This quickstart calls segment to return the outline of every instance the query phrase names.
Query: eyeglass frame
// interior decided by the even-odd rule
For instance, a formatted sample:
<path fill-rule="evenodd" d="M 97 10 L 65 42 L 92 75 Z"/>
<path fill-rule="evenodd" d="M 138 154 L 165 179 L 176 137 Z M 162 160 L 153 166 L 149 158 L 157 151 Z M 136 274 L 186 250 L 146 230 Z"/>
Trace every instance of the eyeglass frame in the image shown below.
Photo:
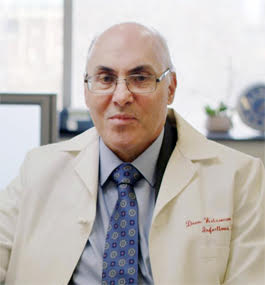
<path fill-rule="evenodd" d="M 96 94 L 103 95 L 108 95 L 112 94 L 116 90 L 118 82 L 124 80 L 126 84 L 128 91 L 134 94 L 128 87 L 127 78 L 128 76 L 124 78 L 120 78 L 119 80 L 118 76 L 115 81 L 115 86 L 113 90 L 109 93 L 98 93 L 94 91 L 91 91 L 88 87 L 88 90 Z M 155 91 L 157 87 L 157 83 L 160 83 L 167 75 L 168 74 L 172 72 L 173 71 L 169 68 L 167 68 L 158 78 L 154 78 L 156 79 L 155 82 L 156 84 L 154 90 L 146 92 L 143 92 L 143 94 L 147 94 Z M 89 78 L 90 80 L 93 76 L 88 77 L 88 73 L 84 73 L 84 83 L 86 83 L 87 88 L 88 86 Z M 134 74 L 137 75 L 139 74 Z"/>

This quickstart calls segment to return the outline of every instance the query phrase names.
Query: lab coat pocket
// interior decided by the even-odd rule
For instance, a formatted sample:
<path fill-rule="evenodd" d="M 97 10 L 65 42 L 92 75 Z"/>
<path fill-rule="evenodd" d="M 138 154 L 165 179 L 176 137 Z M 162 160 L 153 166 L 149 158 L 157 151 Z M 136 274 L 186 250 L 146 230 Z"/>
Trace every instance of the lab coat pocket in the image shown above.
<path fill-rule="evenodd" d="M 217 276 L 219 283 L 216 284 L 222 284 L 224 279 L 227 266 L 229 257 L 230 250 L 230 246 L 215 246 L 211 245 L 209 246 L 202 246 L 201 249 L 201 258 L 203 262 L 207 264 L 208 269 Z"/>

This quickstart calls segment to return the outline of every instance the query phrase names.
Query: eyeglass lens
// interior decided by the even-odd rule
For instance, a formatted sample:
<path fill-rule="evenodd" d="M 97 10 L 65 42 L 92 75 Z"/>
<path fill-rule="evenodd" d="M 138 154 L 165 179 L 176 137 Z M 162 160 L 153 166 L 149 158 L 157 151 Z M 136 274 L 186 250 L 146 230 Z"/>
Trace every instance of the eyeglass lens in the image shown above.
<path fill-rule="evenodd" d="M 155 90 L 156 86 L 156 80 L 155 76 L 135 75 L 130 75 L 125 78 L 126 84 L 130 92 L 135 93 L 149 93 Z M 113 92 L 114 91 L 119 80 L 115 76 L 107 75 L 97 75 L 97 76 L 90 77 L 92 78 L 88 81 L 88 87 L 91 91 L 104 94 Z"/>

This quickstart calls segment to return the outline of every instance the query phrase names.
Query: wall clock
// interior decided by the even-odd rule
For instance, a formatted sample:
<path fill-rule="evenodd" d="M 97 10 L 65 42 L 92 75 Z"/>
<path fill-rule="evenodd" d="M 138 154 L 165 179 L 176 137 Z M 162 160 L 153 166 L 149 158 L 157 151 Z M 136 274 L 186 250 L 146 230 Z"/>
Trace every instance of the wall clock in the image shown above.
<path fill-rule="evenodd" d="M 252 86 L 242 93 L 238 100 L 237 106 L 237 110 L 240 117 L 243 122 L 250 127 L 257 130 L 264 132 L 265 130 L 265 85 L 261 84 L 257 85 Z"/>

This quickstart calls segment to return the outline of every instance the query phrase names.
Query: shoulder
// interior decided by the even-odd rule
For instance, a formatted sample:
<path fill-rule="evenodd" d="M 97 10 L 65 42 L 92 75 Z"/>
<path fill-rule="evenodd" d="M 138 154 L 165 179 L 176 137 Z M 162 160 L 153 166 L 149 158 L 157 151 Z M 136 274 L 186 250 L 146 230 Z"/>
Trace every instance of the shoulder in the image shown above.
<path fill-rule="evenodd" d="M 29 151 L 27 155 L 31 157 L 40 156 L 52 156 L 56 154 L 61 154 L 65 152 L 70 152 L 81 151 L 86 148 L 90 144 L 98 140 L 98 136 L 97 132 L 95 128 L 91 128 L 83 133 L 74 137 L 71 139 L 60 142 L 44 145 L 33 149 Z"/>
<path fill-rule="evenodd" d="M 218 166 L 218 168 L 225 168 L 235 172 L 242 171 L 244 172 L 259 167 L 263 166 L 261 161 L 257 158 L 251 156 L 208 139 L 203 135 L 195 129 L 185 120 L 181 116 L 175 112 L 170 113 L 171 119 L 174 115 L 176 122 L 176 126 L 178 133 L 178 138 L 177 147 L 185 157 L 194 162 L 203 164 L 212 165 Z"/>
<path fill-rule="evenodd" d="M 260 161 L 260 159 L 234 149 L 221 144 L 207 139 L 207 143 L 213 147 L 216 151 L 216 153 L 220 162 L 224 164 L 228 164 L 231 166 L 235 165 L 234 166 L 238 168 L 249 166 L 253 164 L 255 164 Z"/>
<path fill-rule="evenodd" d="M 59 171 L 68 165 L 74 162 L 78 156 L 82 156 L 85 151 L 92 146 L 98 144 L 98 136 L 97 132 L 95 128 L 91 128 L 83 133 L 69 140 L 61 142 L 50 144 L 35 148 L 29 151 L 26 156 L 23 163 L 22 168 L 26 169 L 30 174 L 31 177 L 33 177 L 34 173 L 39 174 L 44 172 L 49 173 L 53 171 Z"/>

